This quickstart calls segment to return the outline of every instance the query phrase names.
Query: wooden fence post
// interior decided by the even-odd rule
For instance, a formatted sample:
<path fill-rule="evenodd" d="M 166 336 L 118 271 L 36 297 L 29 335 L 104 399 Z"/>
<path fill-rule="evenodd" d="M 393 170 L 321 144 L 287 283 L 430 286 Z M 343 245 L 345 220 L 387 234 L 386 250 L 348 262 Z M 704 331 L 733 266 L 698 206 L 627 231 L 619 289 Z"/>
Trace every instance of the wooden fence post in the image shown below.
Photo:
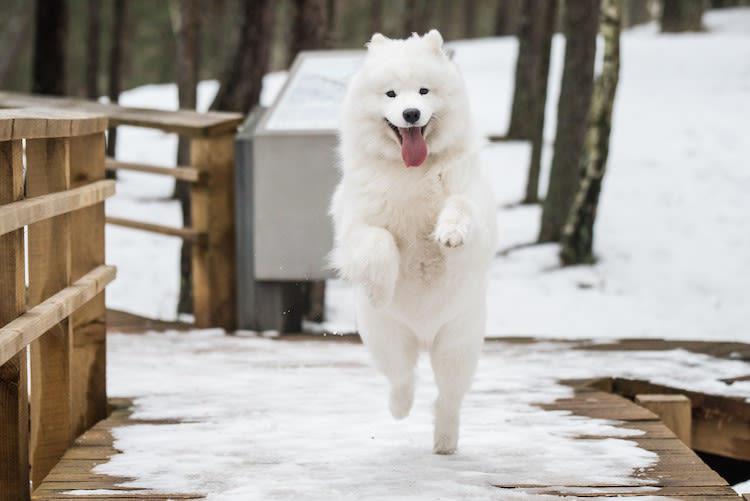
<path fill-rule="evenodd" d="M 202 172 L 201 181 L 193 186 L 191 193 L 192 201 L 191 211 L 192 225 L 195 230 L 206 232 L 207 238 L 193 247 L 193 290 L 195 323 L 197 327 L 222 327 L 227 330 L 234 330 L 236 323 L 236 281 L 233 172 L 234 166 L 234 130 L 232 134 L 191 138 L 191 166 Z"/>
<path fill-rule="evenodd" d="M 31 374 L 33 391 L 31 395 L 31 478 L 33 487 L 39 485 L 73 441 L 72 412 L 72 345 L 71 326 L 68 319 L 64 319 L 31 345 Z M 29 308 L 33 307 L 71 284 L 71 251 L 70 214 L 64 214 L 30 225 L 28 230 L 29 266 Z M 48 139 L 27 139 L 26 144 L 27 169 L 26 174 L 27 196 L 31 198 L 70 189 L 70 147 L 68 138 Z"/>
<path fill-rule="evenodd" d="M 676 394 L 639 394 L 635 396 L 635 402 L 657 414 L 663 423 L 684 443 L 691 448 L 692 413 L 691 400 L 684 395 Z"/>
<path fill-rule="evenodd" d="M 0 368 L 0 486 L 0 501 L 26 501 L 30 499 L 29 478 L 28 434 L 29 430 L 27 380 L 27 358 L 25 348 Z M 26 304 L 24 244 L 23 228 L 0 236 L 0 298 L 0 327 L 24 313 Z M 21 200 L 24 192 L 23 183 L 22 140 L 0 141 L 0 205 Z"/>
<path fill-rule="evenodd" d="M 106 378 L 106 319 L 105 292 L 103 291 L 71 315 L 73 346 L 73 413 L 74 437 L 80 434 L 107 416 Z M 71 279 L 76 281 L 91 270 L 105 263 L 105 219 L 104 202 L 70 213 L 72 258 Z M 103 132 L 70 138 L 71 188 L 105 179 L 105 136 Z"/>

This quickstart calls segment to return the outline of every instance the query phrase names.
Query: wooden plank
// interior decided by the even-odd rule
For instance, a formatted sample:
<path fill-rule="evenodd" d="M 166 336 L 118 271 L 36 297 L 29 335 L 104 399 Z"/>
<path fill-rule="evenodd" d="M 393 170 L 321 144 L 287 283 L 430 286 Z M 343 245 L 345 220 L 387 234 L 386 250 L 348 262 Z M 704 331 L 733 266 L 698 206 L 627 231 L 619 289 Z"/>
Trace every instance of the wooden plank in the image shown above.
<path fill-rule="evenodd" d="M 648 395 L 636 395 L 635 402 L 657 414 L 662 422 L 684 443 L 689 447 L 691 442 L 691 404 L 689 399 L 683 395 L 671 395 L 652 394 Z"/>
<path fill-rule="evenodd" d="M 122 491 L 122 493 L 112 494 L 87 494 L 83 495 L 65 494 L 65 490 L 72 490 L 63 488 L 49 492 L 34 493 L 32 499 L 37 500 L 74 501 L 171 501 L 177 501 L 183 499 L 206 499 L 199 494 L 163 494 L 150 492 L 146 494 L 137 492 Z"/>
<path fill-rule="evenodd" d="M 102 180 L 67 191 L 40 196 L 17 202 L 0 207 L 0 235 L 37 222 L 102 202 L 115 193 L 115 180 Z"/>
<path fill-rule="evenodd" d="M 119 161 L 111 157 L 107 157 L 105 164 L 106 170 L 111 171 L 127 170 L 132 171 L 152 174 L 163 175 L 190 182 L 198 182 L 200 173 L 197 169 L 185 166 L 165 167 L 138 163 L 124 162 Z"/>
<path fill-rule="evenodd" d="M 112 266 L 102 265 L 93 270 L 66 288 L 25 313 L 0 329 L 0 364 L 3 364 L 51 327 L 101 292 L 116 276 L 116 268 Z"/>
<path fill-rule="evenodd" d="M 59 476 L 66 472 L 75 473 L 77 474 L 85 471 L 94 474 L 101 475 L 101 473 L 92 471 L 99 466 L 108 462 L 111 456 L 118 453 L 117 450 L 111 454 L 103 458 L 85 459 L 71 459 L 66 456 L 57 464 L 54 470 L 55 474 Z"/>
<path fill-rule="evenodd" d="M 191 228 L 176 228 L 157 224 L 141 222 L 119 217 L 107 216 L 105 223 L 139 230 L 147 231 L 164 235 L 177 237 L 187 241 L 199 244 L 203 244 L 206 238 L 207 232 L 198 230 Z"/>
<path fill-rule="evenodd" d="M 713 341 L 696 341 L 631 338 L 633 339 L 621 339 L 611 343 L 584 343 L 574 348 L 579 350 L 602 351 L 662 351 L 682 349 L 695 353 L 700 353 L 719 358 L 750 360 L 750 344 L 739 342 Z"/>
<path fill-rule="evenodd" d="M 108 116 L 110 126 L 127 125 L 152 128 L 193 137 L 204 137 L 234 134 L 244 119 L 244 115 L 238 113 L 216 112 L 200 113 L 188 110 L 170 111 L 125 107 L 112 104 L 107 104 L 73 98 L 33 95 L 10 92 L 0 92 L 0 108 L 42 107 L 79 110 Z"/>
<path fill-rule="evenodd" d="M 25 344 L 10 353 L 0 361 L 0 486 L 0 501 L 29 500 L 29 467 L 28 450 L 29 438 L 27 378 L 27 360 Z M 23 314 L 26 303 L 24 243 L 23 229 L 0 235 L 0 307 L 0 327 L 7 324 Z M 22 142 L 18 140 L 0 142 L 0 206 L 24 198 L 23 176 Z"/>
<path fill-rule="evenodd" d="M 106 318 L 105 293 L 103 290 L 71 314 L 73 345 L 73 424 L 74 436 L 79 435 L 107 415 L 106 380 Z M 72 259 L 71 275 L 74 281 L 83 276 L 90 270 L 105 263 L 105 204 L 101 202 L 71 213 Z M 71 178 L 75 186 L 102 181 L 105 176 L 104 168 L 106 147 L 104 133 L 98 133 L 70 139 L 71 160 Z"/>
<path fill-rule="evenodd" d="M 576 393 L 572 398 L 559 399 L 553 403 L 540 405 L 544 410 L 567 410 L 576 415 L 581 415 L 594 418 L 613 419 L 628 421 L 649 420 L 657 420 L 659 416 L 644 408 L 636 405 L 624 398 L 612 394 L 588 390 Z"/>
<path fill-rule="evenodd" d="M 105 446 L 112 443 L 111 434 L 109 430 L 101 429 L 94 427 L 76 439 L 73 446 L 75 446 L 87 449 Z"/>
<path fill-rule="evenodd" d="M 726 484 L 720 476 L 704 464 L 697 464 L 671 463 L 662 460 L 665 458 L 660 458 L 660 462 L 656 467 L 648 469 L 642 472 L 637 472 L 634 476 L 641 479 L 648 480 L 658 480 L 658 486 L 669 487 L 679 486 L 686 487 L 704 487 L 721 486 Z"/>
<path fill-rule="evenodd" d="M 76 442 L 74 447 L 67 451 L 63 458 L 64 460 L 79 461 L 104 461 L 113 455 L 121 452 L 110 445 L 89 446 L 84 443 L 80 443 Z M 113 444 L 113 439 L 110 432 L 106 432 L 107 438 L 106 444 Z M 97 435 L 97 439 L 103 438 L 104 434 L 101 432 Z M 89 435 L 88 431 L 81 436 Z"/>
<path fill-rule="evenodd" d="M 618 424 L 618 428 L 630 429 L 643 432 L 643 434 L 635 435 L 625 438 L 629 440 L 654 439 L 663 439 L 667 438 L 671 439 L 676 437 L 672 431 L 665 427 L 663 423 L 657 420 L 651 421 L 626 421 Z M 599 435 L 585 435 L 577 438 L 589 439 L 594 438 L 613 438 L 609 436 L 604 437 Z"/>
<path fill-rule="evenodd" d="M 604 485 L 565 485 L 561 486 L 527 485 L 495 485 L 495 487 L 513 492 L 536 495 L 559 496 L 567 497 L 565 499 L 622 497 L 636 500 L 641 497 L 646 497 L 652 499 L 657 496 L 663 496 L 672 499 L 681 499 L 691 501 L 707 500 L 712 501 L 740 501 L 736 493 L 729 486 L 668 486 L 664 487 L 629 485 L 616 486 Z"/>
<path fill-rule="evenodd" d="M 104 131 L 107 126 L 107 119 L 104 115 L 73 109 L 64 110 L 40 107 L 27 107 L 19 109 L 0 110 L 0 119 L 5 125 L 0 127 L 0 140 L 58 138 L 67 137 Z"/>
<path fill-rule="evenodd" d="M 12 131 L 13 127 L 13 120 L 9 118 L 0 119 L 0 137 L 0 141 L 8 141 L 13 135 Z"/>
<path fill-rule="evenodd" d="M 161 332 L 168 331 L 188 331 L 194 329 L 194 325 L 190 323 L 175 321 L 165 321 L 153 319 L 127 312 L 120 311 L 109 308 L 107 311 L 107 326 L 110 331 L 121 333 L 143 333 L 147 331 L 157 331 Z"/>
<path fill-rule="evenodd" d="M 742 460 L 750 462 L 750 422 L 733 418 L 731 415 L 711 414 L 709 409 L 704 412 L 694 412 L 691 439 L 692 447 L 697 450 Z"/>
<path fill-rule="evenodd" d="M 73 440 L 71 419 L 72 403 L 71 369 L 72 343 L 70 324 L 67 318 L 63 318 L 43 335 L 30 344 L 31 368 L 31 447 L 30 452 L 32 485 L 38 485 L 62 456 Z M 71 280 L 71 270 L 70 217 L 68 213 L 30 224 L 28 231 L 29 277 L 28 307 L 32 308 L 67 287 Z M 70 186 L 70 154 L 68 137 L 48 139 L 27 139 L 26 144 L 26 174 L 27 196 L 36 197 L 67 190 Z"/>
<path fill-rule="evenodd" d="M 193 226 L 196 230 L 208 232 L 206 246 L 194 246 L 192 254 L 194 314 L 196 327 L 221 327 L 230 331 L 236 326 L 236 278 L 234 212 L 234 135 L 225 135 L 211 138 L 193 138 L 191 142 L 191 165 L 210 176 L 208 180 L 195 184 L 191 192 L 191 214 Z"/>

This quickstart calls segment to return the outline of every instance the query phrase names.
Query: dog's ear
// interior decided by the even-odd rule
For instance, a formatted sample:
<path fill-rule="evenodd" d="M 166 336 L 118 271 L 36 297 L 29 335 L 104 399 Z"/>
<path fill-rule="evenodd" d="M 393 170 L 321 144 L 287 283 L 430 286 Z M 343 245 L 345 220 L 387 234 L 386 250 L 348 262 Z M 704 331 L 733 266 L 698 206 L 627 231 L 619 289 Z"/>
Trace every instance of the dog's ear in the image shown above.
<path fill-rule="evenodd" d="M 438 30 L 432 29 L 427 33 L 423 36 L 423 40 L 427 43 L 430 48 L 437 52 L 442 52 L 443 43 L 443 39 L 441 35 Z"/>
<path fill-rule="evenodd" d="M 369 49 L 385 44 L 389 39 L 380 33 L 374 33 L 371 39 L 366 45 L 368 49 Z"/>

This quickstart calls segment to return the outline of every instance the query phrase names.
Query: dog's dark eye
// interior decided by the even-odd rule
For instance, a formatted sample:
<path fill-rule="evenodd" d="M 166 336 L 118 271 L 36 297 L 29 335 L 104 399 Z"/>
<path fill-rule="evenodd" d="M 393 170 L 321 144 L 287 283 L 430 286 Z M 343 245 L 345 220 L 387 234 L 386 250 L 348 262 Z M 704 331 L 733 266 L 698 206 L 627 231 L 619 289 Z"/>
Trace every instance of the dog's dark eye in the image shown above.
<path fill-rule="evenodd" d="M 428 94 L 429 90 L 426 88 L 420 88 L 419 92 L 421 95 L 425 95 Z"/>
<path fill-rule="evenodd" d="M 391 90 L 387 91 L 389 92 L 386 92 L 386 96 L 388 96 L 390 98 L 395 98 L 396 96 L 396 95 L 395 91 Z"/>

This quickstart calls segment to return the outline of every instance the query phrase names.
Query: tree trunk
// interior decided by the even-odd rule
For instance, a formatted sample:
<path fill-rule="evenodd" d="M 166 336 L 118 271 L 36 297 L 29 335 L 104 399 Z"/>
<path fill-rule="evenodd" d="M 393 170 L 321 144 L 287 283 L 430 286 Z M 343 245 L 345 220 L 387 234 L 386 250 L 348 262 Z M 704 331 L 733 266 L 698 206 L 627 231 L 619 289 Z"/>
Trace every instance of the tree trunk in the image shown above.
<path fill-rule="evenodd" d="M 704 0 L 663 0 L 663 7 L 661 21 L 661 33 L 695 32 L 702 31 L 702 17 L 705 5 Z"/>
<path fill-rule="evenodd" d="M 328 38 L 327 43 L 328 48 L 337 46 L 337 45 L 340 40 L 339 34 L 337 31 L 337 17 L 339 14 L 336 0 L 327 0 L 327 22 L 326 29 Z"/>
<path fill-rule="evenodd" d="M 621 8 L 621 22 L 622 28 L 627 28 L 648 22 L 651 20 L 651 14 L 648 5 L 650 0 L 623 0 Z"/>
<path fill-rule="evenodd" d="M 247 113 L 258 103 L 262 85 L 262 79 L 268 68 L 270 58 L 272 37 L 276 4 L 273 0 L 248 0 L 242 3 L 242 22 L 240 36 L 235 50 L 228 62 L 219 90 L 211 106 L 211 110 L 232 111 Z"/>
<path fill-rule="evenodd" d="M 126 12 L 126 4 L 125 0 L 114 0 L 112 16 L 113 24 L 110 49 L 109 66 L 108 95 L 111 103 L 117 103 L 119 100 L 119 96 L 121 89 L 122 75 L 124 55 L 126 40 L 125 34 Z M 116 146 L 116 127 L 108 128 L 107 155 L 113 157 L 115 156 Z M 107 177 L 113 177 L 108 171 Z"/>
<path fill-rule="evenodd" d="M 428 29 L 428 23 L 427 8 L 431 7 L 431 5 L 426 5 L 425 0 L 405 0 L 403 18 L 404 19 L 403 36 L 408 37 L 413 33 L 424 34 Z"/>
<path fill-rule="evenodd" d="M 546 101 L 546 95 L 549 66 L 551 41 L 557 2 L 548 0 L 529 0 L 523 4 L 519 34 L 519 45 L 516 66 L 514 95 L 510 123 L 507 134 L 508 139 L 529 140 L 533 138 L 537 122 L 538 106 Z"/>
<path fill-rule="evenodd" d="M 99 0 L 87 0 L 87 10 L 88 16 L 87 20 L 86 51 L 86 73 L 85 78 L 86 96 L 90 99 L 98 99 L 99 95 L 98 82 L 100 55 L 101 10 L 101 4 Z"/>
<path fill-rule="evenodd" d="M 329 21 L 328 0 L 293 0 L 294 8 L 292 27 L 292 34 L 289 57 L 290 64 L 300 51 L 324 49 L 330 46 L 331 35 L 328 31 Z"/>
<path fill-rule="evenodd" d="M 522 0 L 500 0 L 500 4 L 497 11 L 495 23 L 495 34 L 498 36 L 516 36 L 519 32 L 522 20 L 522 11 L 526 3 Z M 555 3 L 557 0 L 548 0 Z"/>
<path fill-rule="evenodd" d="M 9 16 L 4 23 L 5 31 L 0 38 L 0 47 L 4 47 L 0 54 L 0 88 L 4 88 L 15 68 L 22 51 L 27 42 L 28 30 L 34 18 L 34 10 L 33 5 L 24 5 L 19 3 L 20 7 L 17 7 L 12 13 L 5 13 Z"/>
<path fill-rule="evenodd" d="M 539 180 L 541 168 L 541 158 L 544 140 L 544 128 L 551 46 L 556 16 L 556 1 L 535 0 L 537 10 L 533 13 L 537 21 L 533 30 L 531 48 L 535 69 L 527 83 L 531 101 L 528 108 L 530 131 L 530 138 L 532 142 L 532 150 L 526 186 L 526 191 L 523 203 L 530 204 L 538 203 Z"/>
<path fill-rule="evenodd" d="M 598 26 L 599 0 L 579 0 L 566 2 L 565 21 L 566 51 L 558 107 L 556 140 L 550 175 L 549 185 L 542 212 L 541 227 L 539 238 L 539 243 L 559 241 L 562 230 L 578 186 L 578 171 L 584 140 L 587 115 L 590 105 L 593 86 L 593 74 Z"/>
<path fill-rule="evenodd" d="M 384 0 L 371 0 L 369 3 L 369 13 L 370 17 L 369 22 L 369 26 L 367 39 L 369 39 L 372 34 L 383 31 L 384 19 Z"/>
<path fill-rule="evenodd" d="M 197 101 L 197 88 L 199 77 L 199 35 L 200 27 L 197 0 L 170 0 L 170 10 L 177 51 L 176 58 L 177 68 L 176 75 L 179 108 L 195 110 Z M 181 249 L 180 272 L 180 290 L 177 308 L 177 313 L 193 313 L 192 290 L 192 244 L 184 240 Z M 176 179 L 173 197 L 179 199 L 181 205 L 183 226 L 188 227 L 192 226 L 191 213 L 190 183 Z M 190 143 L 187 137 L 179 136 L 178 143 L 177 165 L 190 165 Z"/>
<path fill-rule="evenodd" d="M 476 28 L 477 4 L 476 0 L 464 0 L 463 5 L 463 13 L 464 17 L 463 21 L 463 38 L 471 38 L 475 36 Z"/>
<path fill-rule="evenodd" d="M 36 20 L 33 59 L 32 66 L 32 92 L 40 94 L 64 95 L 66 88 L 66 55 L 65 51 L 67 28 L 67 5 L 65 0 L 46 0 L 43 5 L 39 5 L 36 11 Z"/>
<path fill-rule="evenodd" d="M 563 231 L 561 242 L 561 259 L 565 265 L 589 263 L 594 262 L 593 246 L 593 230 L 597 209 L 602 180 L 605 173 L 609 147 L 613 105 L 619 76 L 620 49 L 619 51 L 621 9 L 620 0 L 602 0 L 601 29 L 604 39 L 604 50 L 602 72 L 596 82 L 589 114 L 584 156 L 580 169 L 580 183 Z"/>

